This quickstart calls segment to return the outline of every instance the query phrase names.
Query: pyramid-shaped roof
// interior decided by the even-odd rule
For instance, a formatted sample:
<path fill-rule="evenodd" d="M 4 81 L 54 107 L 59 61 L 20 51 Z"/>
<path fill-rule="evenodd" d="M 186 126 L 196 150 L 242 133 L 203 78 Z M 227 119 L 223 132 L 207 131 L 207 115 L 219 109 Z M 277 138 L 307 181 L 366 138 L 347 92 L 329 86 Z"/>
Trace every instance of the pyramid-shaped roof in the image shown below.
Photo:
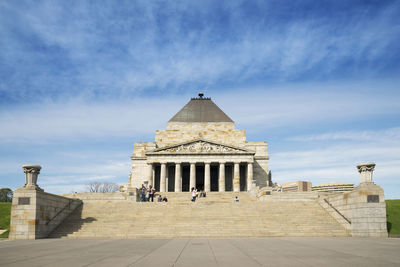
<path fill-rule="evenodd" d="M 234 122 L 209 98 L 204 98 L 202 93 L 200 93 L 198 98 L 193 98 L 174 116 L 168 122 Z"/>

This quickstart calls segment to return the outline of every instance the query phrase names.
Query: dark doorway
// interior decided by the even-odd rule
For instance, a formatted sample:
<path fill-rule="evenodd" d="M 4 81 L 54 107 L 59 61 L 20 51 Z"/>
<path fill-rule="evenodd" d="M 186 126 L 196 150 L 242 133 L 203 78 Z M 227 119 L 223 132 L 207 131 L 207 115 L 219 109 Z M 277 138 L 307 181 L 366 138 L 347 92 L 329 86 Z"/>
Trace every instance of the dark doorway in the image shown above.
<path fill-rule="evenodd" d="M 167 164 L 167 172 L 168 182 L 167 186 L 168 192 L 174 192 L 175 184 L 175 165 L 168 166 Z"/>
<path fill-rule="evenodd" d="M 196 188 L 199 190 L 204 190 L 204 165 L 202 166 L 196 166 Z"/>
<path fill-rule="evenodd" d="M 189 190 L 190 172 L 190 166 L 182 166 L 182 190 L 183 192 L 187 192 L 191 190 Z"/>
<path fill-rule="evenodd" d="M 246 166 L 244 165 L 240 165 L 240 191 L 246 191 Z"/>
<path fill-rule="evenodd" d="M 211 165 L 210 168 L 210 176 L 211 188 L 210 186 L 211 191 L 218 191 L 218 182 L 219 170 L 219 166 L 217 165 Z"/>
<path fill-rule="evenodd" d="M 159 166 L 155 166 L 155 171 L 154 184 L 155 190 L 159 192 L 160 190 L 160 171 L 161 167 Z"/>
<path fill-rule="evenodd" d="M 230 165 L 226 164 L 225 167 L 225 183 L 226 191 L 233 191 L 233 165 Z"/>

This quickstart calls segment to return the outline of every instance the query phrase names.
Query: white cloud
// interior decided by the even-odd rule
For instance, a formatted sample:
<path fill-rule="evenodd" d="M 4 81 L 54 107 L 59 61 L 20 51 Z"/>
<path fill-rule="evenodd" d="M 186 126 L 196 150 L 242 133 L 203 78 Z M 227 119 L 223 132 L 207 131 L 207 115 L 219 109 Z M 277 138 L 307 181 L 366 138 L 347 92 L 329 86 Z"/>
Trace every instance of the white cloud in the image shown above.
<path fill-rule="evenodd" d="M 328 133 L 314 135 L 298 136 L 287 138 L 288 141 L 300 141 L 304 142 L 315 141 L 326 141 L 343 140 L 358 141 L 356 142 L 363 141 L 373 141 L 388 142 L 392 142 L 396 143 L 400 142 L 400 127 L 398 127 L 389 129 L 376 131 L 369 130 L 361 131 L 348 131 Z"/>
<path fill-rule="evenodd" d="M 363 162 L 376 162 L 376 167 L 374 177 L 374 182 L 385 187 L 384 188 L 388 197 L 398 197 L 397 189 L 400 187 L 400 183 L 397 177 L 400 170 L 400 140 L 398 134 L 398 128 L 375 131 L 367 131 L 337 132 L 328 133 L 307 137 L 303 136 L 288 138 L 293 141 L 293 149 L 288 151 L 271 154 L 270 167 L 273 173 L 273 179 L 279 183 L 294 180 L 303 180 L 312 181 L 314 185 L 321 183 L 336 181 L 341 181 L 353 183 L 357 185 L 360 180 L 356 165 Z M 302 142 L 307 141 L 310 148 L 302 149 L 296 149 L 296 141 Z M 332 142 L 320 144 L 321 139 L 324 141 L 328 139 Z M 355 137 L 364 136 L 359 140 Z"/>
<path fill-rule="evenodd" d="M 54 140 L 71 140 L 83 138 L 97 139 L 112 138 L 133 138 L 139 136 L 149 136 L 152 140 L 155 129 L 164 129 L 166 123 L 196 92 L 190 94 L 177 95 L 172 94 L 157 98 L 137 98 L 93 103 L 80 99 L 72 99 L 67 102 L 59 101 L 12 107 L 0 110 L 0 125 L 4 126 L 0 134 L 0 143 L 11 142 L 48 142 Z M 253 132 L 261 133 L 266 130 L 281 127 L 293 127 L 328 122 L 334 124 L 341 121 L 355 121 L 369 117 L 400 113 L 397 97 L 393 97 L 392 91 L 393 85 L 389 83 L 387 92 L 375 89 L 375 84 L 359 84 L 345 83 L 336 85 L 322 83 L 302 85 L 248 88 L 237 90 L 232 94 L 228 92 L 215 92 L 211 89 L 205 92 L 210 97 L 241 127 Z M 355 132 L 337 132 L 332 135 L 297 137 L 304 140 L 334 138 L 338 139 L 349 138 L 374 138 L 374 133 L 369 131 Z M 399 129 L 393 128 L 387 135 L 399 136 Z M 342 87 L 340 92 L 334 90 L 338 87 Z M 324 87 L 324 92 L 318 89 Z"/>

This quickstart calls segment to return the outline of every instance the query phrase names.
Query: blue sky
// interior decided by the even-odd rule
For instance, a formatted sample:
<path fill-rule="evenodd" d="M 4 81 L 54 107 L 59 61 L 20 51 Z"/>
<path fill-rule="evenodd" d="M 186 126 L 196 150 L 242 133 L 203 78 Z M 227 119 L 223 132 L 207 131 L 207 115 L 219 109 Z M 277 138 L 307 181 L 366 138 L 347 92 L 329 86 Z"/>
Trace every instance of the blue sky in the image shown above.
<path fill-rule="evenodd" d="M 400 1 L 74 1 L 0 1 L 0 187 L 17 188 L 25 183 L 21 164 L 34 163 L 42 165 L 43 169 L 39 177 L 39 185 L 47 191 L 57 193 L 80 191 L 91 181 L 128 182 L 133 142 L 154 141 L 155 130 L 165 128 L 166 122 L 201 90 L 226 112 L 236 123 L 237 128 L 246 130 L 248 141 L 267 141 L 269 145 L 270 163 L 274 181 L 279 183 L 298 179 L 312 181 L 314 185 L 330 181 L 360 182 L 355 165 L 365 161 L 377 162 L 374 181 L 383 187 L 387 198 L 400 198 L 400 23 Z"/>

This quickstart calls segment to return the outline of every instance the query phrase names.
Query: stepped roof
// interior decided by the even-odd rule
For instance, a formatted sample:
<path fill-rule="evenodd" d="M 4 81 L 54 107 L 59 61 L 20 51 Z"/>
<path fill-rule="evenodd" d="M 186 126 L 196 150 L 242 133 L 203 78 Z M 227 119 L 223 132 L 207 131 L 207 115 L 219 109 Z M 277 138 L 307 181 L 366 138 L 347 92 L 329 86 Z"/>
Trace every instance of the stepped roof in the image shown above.
<path fill-rule="evenodd" d="M 228 117 L 210 98 L 205 98 L 201 92 L 198 98 L 193 98 L 177 113 L 168 122 L 233 122 L 233 120 Z"/>

